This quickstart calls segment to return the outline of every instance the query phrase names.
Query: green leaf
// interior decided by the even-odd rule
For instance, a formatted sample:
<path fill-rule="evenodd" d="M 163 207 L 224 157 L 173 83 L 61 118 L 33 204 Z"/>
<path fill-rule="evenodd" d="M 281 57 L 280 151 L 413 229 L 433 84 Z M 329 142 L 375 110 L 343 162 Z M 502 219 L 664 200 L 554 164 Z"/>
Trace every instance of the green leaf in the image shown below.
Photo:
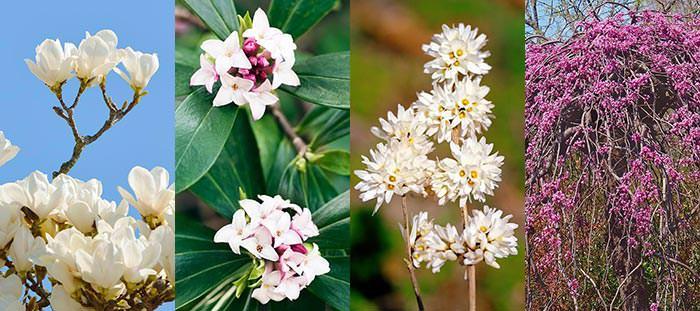
<path fill-rule="evenodd" d="M 240 194 L 240 188 L 244 191 L 248 198 L 254 198 L 259 194 L 265 194 L 265 182 L 259 157 L 251 156 L 259 153 L 249 119 L 241 115 L 235 119 L 231 134 L 217 160 L 205 175 L 189 189 L 205 203 L 216 211 L 227 220 L 231 219 L 234 212 L 239 208 Z"/>
<path fill-rule="evenodd" d="M 338 0 L 272 0 L 270 7 L 267 13 L 271 25 L 276 27 L 289 34 L 296 39 L 320 21 L 324 17 L 338 4 Z"/>
<path fill-rule="evenodd" d="M 268 180 L 271 173 L 272 175 L 271 169 L 275 164 L 275 160 L 277 155 L 277 151 L 283 138 L 283 134 L 274 118 L 271 114 L 266 114 L 264 117 L 257 121 L 251 123 L 252 128 L 260 155 L 260 161 L 266 180 Z"/>
<path fill-rule="evenodd" d="M 294 95 L 305 101 L 321 105 L 335 108 L 346 109 L 350 108 L 350 52 L 341 52 L 316 56 L 297 63 L 293 68 L 299 77 L 301 84 L 297 87 L 293 87 L 285 85 L 281 87 L 281 89 Z"/>
<path fill-rule="evenodd" d="M 178 105 L 175 112 L 176 129 L 176 192 L 180 192 L 188 188 L 202 177 L 214 163 L 219 156 L 230 133 L 239 110 L 231 106 L 217 108 L 212 106 L 213 96 L 207 93 L 204 89 L 200 88 L 188 96 L 182 103 Z"/>
<path fill-rule="evenodd" d="M 329 108 L 318 106 L 308 113 L 298 126 L 300 135 L 311 138 L 309 144 L 315 150 L 337 140 L 342 137 L 350 134 L 350 115 L 349 111 Z"/>
<path fill-rule="evenodd" d="M 312 293 L 336 310 L 349 310 L 350 306 L 350 259 L 347 255 L 334 257 L 325 255 L 323 256 L 329 261 L 331 269 L 329 273 L 316 277 L 312 283 L 306 288 Z"/>
<path fill-rule="evenodd" d="M 309 242 L 313 242 L 318 244 L 321 250 L 328 249 L 350 249 L 350 208 L 349 191 L 346 191 L 328 202 L 312 214 L 312 219 L 319 229 L 319 235 L 309 240 Z"/>
<path fill-rule="evenodd" d="M 237 14 L 233 0 L 183 0 L 184 3 L 222 40 L 228 37 L 233 31 L 237 31 L 239 28 Z"/>
<path fill-rule="evenodd" d="M 191 77 L 199 67 L 199 54 L 193 50 L 182 47 L 176 47 L 175 58 L 175 97 L 191 94 L 192 90 L 189 83 Z"/>
<path fill-rule="evenodd" d="M 321 158 L 314 163 L 325 170 L 339 175 L 348 176 L 350 175 L 350 152 L 343 150 L 330 150 L 324 152 L 320 154 Z"/>
<path fill-rule="evenodd" d="M 178 229 L 175 235 L 176 249 L 175 253 L 176 275 L 176 286 L 177 290 L 176 303 L 178 309 L 188 309 L 206 294 L 211 292 L 222 284 L 215 281 L 229 277 L 243 274 L 250 266 L 252 262 L 249 257 L 237 255 L 232 252 L 227 244 L 214 243 L 213 238 L 215 232 L 190 219 L 186 215 L 178 214 L 176 218 L 176 225 Z"/>

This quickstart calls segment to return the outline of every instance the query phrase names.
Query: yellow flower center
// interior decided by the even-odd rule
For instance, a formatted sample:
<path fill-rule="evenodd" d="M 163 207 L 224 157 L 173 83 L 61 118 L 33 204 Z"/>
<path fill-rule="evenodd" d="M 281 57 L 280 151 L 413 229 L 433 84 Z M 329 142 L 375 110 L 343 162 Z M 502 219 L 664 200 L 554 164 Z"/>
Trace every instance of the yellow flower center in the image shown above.
<path fill-rule="evenodd" d="M 463 119 L 466 117 L 466 113 L 463 111 L 462 110 L 459 114 L 459 116 L 462 120 Z"/>
<path fill-rule="evenodd" d="M 387 188 L 390 190 L 394 190 L 394 188 L 395 188 L 393 184 L 389 184 L 388 186 L 387 184 Z"/>
<path fill-rule="evenodd" d="M 480 226 L 480 228 L 479 228 L 481 232 L 485 232 L 484 233 L 488 231 L 488 228 L 485 226 Z"/>
<path fill-rule="evenodd" d="M 478 172 L 474 170 L 473 169 L 470 173 L 471 178 L 474 179 L 478 177 Z"/>
<path fill-rule="evenodd" d="M 467 110 L 467 112 L 472 112 L 473 110 L 473 108 L 472 107 L 468 107 Z"/>
<path fill-rule="evenodd" d="M 391 182 L 395 182 L 396 181 L 396 177 L 394 176 L 390 176 L 389 179 Z"/>
<path fill-rule="evenodd" d="M 467 104 L 468 106 L 469 102 L 467 99 L 463 99 L 462 102 L 462 104 L 466 106 Z"/>
<path fill-rule="evenodd" d="M 471 186 L 475 185 L 474 184 L 474 180 L 473 182 L 471 179 L 466 182 Z"/>
<path fill-rule="evenodd" d="M 458 56 L 462 56 L 464 53 L 462 49 L 458 49 L 456 52 L 457 57 Z"/>
<path fill-rule="evenodd" d="M 459 61 L 455 61 L 453 65 L 456 66 L 460 66 L 460 62 Z"/>
<path fill-rule="evenodd" d="M 461 171 L 459 173 L 460 177 L 464 177 L 466 174 L 467 173 L 463 170 L 459 170 Z"/>

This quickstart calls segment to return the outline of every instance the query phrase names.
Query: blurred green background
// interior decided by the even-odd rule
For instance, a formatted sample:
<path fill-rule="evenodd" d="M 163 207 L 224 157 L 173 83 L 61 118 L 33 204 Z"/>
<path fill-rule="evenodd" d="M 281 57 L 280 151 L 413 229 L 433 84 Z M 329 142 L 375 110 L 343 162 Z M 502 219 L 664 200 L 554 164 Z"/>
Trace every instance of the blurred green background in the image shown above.
<path fill-rule="evenodd" d="M 523 114 L 524 104 L 524 2 L 519 0 L 404 0 L 353 0 L 351 8 L 351 98 L 352 102 L 351 129 L 352 170 L 362 168 L 360 156 L 375 146 L 378 141 L 369 131 L 388 110 L 395 111 L 398 103 L 408 107 L 416 98 L 416 92 L 431 89 L 430 77 L 423 73 L 423 64 L 430 59 L 421 50 L 421 45 L 430 41 L 432 34 L 440 32 L 442 24 L 469 23 L 488 36 L 487 49 L 493 53 L 486 61 L 494 68 L 483 80 L 492 90 L 487 98 L 495 104 L 495 119 L 486 136 L 505 157 L 503 180 L 495 196 L 488 199 L 486 203 L 514 215 L 513 221 L 520 225 L 517 234 L 520 242 L 519 255 L 499 261 L 502 269 L 496 270 L 483 264 L 477 265 L 477 310 L 523 310 L 525 298 L 524 250 L 524 161 Z M 392 204 L 381 208 L 376 216 L 370 216 L 375 202 L 361 203 L 357 191 L 353 190 L 351 215 L 352 229 L 352 310 L 414 310 L 416 306 L 407 272 L 403 260 L 405 251 L 398 225 L 402 219 L 399 199 L 393 200 Z M 440 273 L 434 275 L 427 269 L 418 270 L 418 277 L 427 310 L 467 310 L 467 286 L 463 279 L 464 268 L 454 263 L 447 263 Z M 425 209 L 439 223 L 461 224 L 459 211 L 454 204 L 439 208 L 435 202 L 416 198 L 409 201 L 411 215 Z M 359 180 L 353 176 L 350 184 L 355 185 Z"/>

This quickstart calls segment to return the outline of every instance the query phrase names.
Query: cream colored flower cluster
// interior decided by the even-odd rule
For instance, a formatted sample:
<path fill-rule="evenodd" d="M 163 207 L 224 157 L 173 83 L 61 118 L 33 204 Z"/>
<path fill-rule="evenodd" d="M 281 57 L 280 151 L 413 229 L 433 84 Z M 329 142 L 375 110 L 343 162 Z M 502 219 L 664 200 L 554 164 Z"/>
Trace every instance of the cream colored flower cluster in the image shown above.
<path fill-rule="evenodd" d="M 129 173 L 129 183 L 135 195 L 123 189 L 119 189 L 124 199 L 119 203 L 102 199 L 102 184 L 97 180 L 82 181 L 66 175 L 61 175 L 50 181 L 46 175 L 37 171 L 22 180 L 0 185 L 0 263 L 11 268 L 0 282 L 13 288 L 9 293 L 21 293 L 8 300 L 14 306 L 18 302 L 27 302 L 30 297 L 23 295 L 22 286 L 32 286 L 31 282 L 42 282 L 42 274 L 49 276 L 54 283 L 49 298 L 53 310 L 91 310 L 90 306 L 103 306 L 125 300 L 138 301 L 150 298 L 135 295 L 139 290 L 146 293 L 156 287 L 163 289 L 174 286 L 174 189 L 169 183 L 169 174 L 165 169 L 158 167 L 150 171 L 137 166 Z M 137 209 L 143 219 L 136 219 L 128 216 L 129 204 Z M 16 276 L 27 282 L 16 282 Z"/>
<path fill-rule="evenodd" d="M 405 196 L 411 193 L 436 199 L 440 206 L 456 201 L 462 209 L 472 201 L 485 202 L 487 196 L 493 195 L 501 179 L 501 168 L 504 160 L 482 136 L 492 124 L 492 110 L 494 106 L 486 97 L 490 91 L 489 87 L 481 85 L 482 77 L 492 68 L 484 61 L 491 53 L 482 50 L 487 37 L 469 26 L 459 25 L 455 27 L 443 26 L 443 33 L 434 36 L 431 43 L 423 46 L 423 50 L 434 59 L 425 64 L 425 72 L 433 76 L 433 89 L 429 92 L 420 92 L 415 102 L 407 108 L 399 104 L 396 114 L 388 112 L 386 119 L 379 118 L 380 126 L 370 129 L 374 135 L 383 140 L 362 159 L 366 168 L 354 172 L 361 180 L 355 187 L 363 201 L 376 200 L 374 212 L 396 195 Z M 462 231 L 451 225 L 443 227 L 427 222 L 427 214 L 423 213 L 415 217 L 412 232 L 406 234 L 413 247 L 413 261 L 417 268 L 424 261 L 436 272 L 447 261 L 460 259 L 464 265 L 473 265 L 483 260 L 497 268 L 496 259 L 517 253 L 517 241 L 512 232 L 518 226 L 507 222 L 510 217 L 501 218 L 502 212 L 484 206 L 484 212 L 475 210 Z M 449 144 L 451 156 L 440 159 L 433 153 L 441 143 Z"/>

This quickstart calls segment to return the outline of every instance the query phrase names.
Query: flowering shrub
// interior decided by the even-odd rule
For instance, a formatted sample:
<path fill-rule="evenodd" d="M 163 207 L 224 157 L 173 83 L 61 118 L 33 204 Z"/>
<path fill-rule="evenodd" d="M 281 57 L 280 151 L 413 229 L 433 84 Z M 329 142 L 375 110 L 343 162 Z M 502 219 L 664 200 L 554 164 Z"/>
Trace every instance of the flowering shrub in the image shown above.
<path fill-rule="evenodd" d="M 700 23 L 680 16 L 643 11 L 617 15 L 603 21 L 591 20 L 580 24 L 581 32 L 565 42 L 531 44 L 527 47 L 526 76 L 526 139 L 528 267 L 528 294 L 530 308 L 586 309 L 617 308 L 634 310 L 693 309 L 700 297 L 697 285 L 697 272 L 700 267 L 697 242 L 699 220 L 696 210 L 700 198 L 697 194 L 700 151 L 700 65 L 699 61 Z"/>
<path fill-rule="evenodd" d="M 102 198 L 102 183 L 95 179 L 84 181 L 66 175 L 78 160 L 83 149 L 96 140 L 134 108 L 146 93 L 144 89 L 159 66 L 156 54 L 146 54 L 130 49 L 117 49 L 117 35 L 110 30 L 103 30 L 93 35 L 88 34 L 78 47 L 68 42 L 62 47 L 59 40 L 45 40 L 36 49 L 36 61 L 26 60 L 28 67 L 56 96 L 60 105 L 53 108 L 56 114 L 67 122 L 74 136 L 75 142 L 73 157 L 61 166 L 51 180 L 46 174 L 36 171 L 21 180 L 0 185 L 0 272 L 0 310 L 40 310 L 48 306 L 53 310 L 127 310 L 136 309 L 153 310 L 163 303 L 174 299 L 174 189 L 169 183 L 169 173 L 159 166 L 150 171 L 136 166 L 129 174 L 129 184 L 135 195 L 119 187 L 123 200 L 119 203 Z M 110 113 L 105 125 L 93 136 L 79 135 L 73 115 L 82 93 L 94 86 L 99 86 Z M 107 94 L 106 76 L 114 70 L 129 83 L 134 93 L 133 101 L 117 108 Z M 0 131 L 0 166 L 17 154 L 19 148 L 11 144 Z M 76 99 L 69 105 L 63 101 L 63 85 L 75 75 L 80 85 Z M 141 220 L 127 216 L 130 205 L 139 211 Z M 115 68 L 121 62 L 126 71 Z"/>
<path fill-rule="evenodd" d="M 176 109 L 176 150 L 177 172 L 176 191 L 185 203 L 191 193 L 200 200 L 195 211 L 179 203 L 176 261 L 177 271 L 177 310 L 250 310 L 259 308 L 314 309 L 349 309 L 349 149 L 349 52 L 310 56 L 296 40 L 333 9 L 337 1 L 273 1 L 267 10 L 258 9 L 239 16 L 232 2 L 184 0 L 192 14 L 186 22 L 197 25 L 203 22 L 205 32 L 180 33 L 177 40 L 176 77 L 178 101 Z M 217 213 L 206 224 L 213 227 L 213 218 L 228 224 L 215 231 L 203 225 L 203 211 L 210 208 Z"/>
<path fill-rule="evenodd" d="M 434 59 L 425 64 L 425 73 L 431 74 L 433 79 L 433 91 L 419 93 L 417 101 L 407 108 L 399 105 L 396 115 L 389 111 L 386 119 L 379 119 L 381 127 L 373 127 L 370 132 L 384 141 L 370 152 L 370 157 L 362 156 L 366 169 L 354 171 L 361 180 L 355 187 L 363 201 L 376 200 L 375 213 L 384 204 L 390 202 L 395 195 L 401 196 L 405 222 L 402 232 L 407 243 L 408 269 L 412 279 L 419 309 L 424 309 L 413 271 L 424 263 L 436 274 L 447 261 L 456 261 L 468 268 L 470 282 L 470 309 L 475 308 L 475 283 L 474 265 L 482 261 L 495 268 L 500 267 L 495 259 L 517 254 L 517 239 L 513 234 L 518 225 L 508 222 L 511 216 L 502 217 L 501 211 L 484 206 L 482 211 L 475 208 L 469 217 L 467 205 L 475 201 L 484 202 L 487 195 L 493 195 L 501 179 L 501 168 L 504 158 L 493 152 L 493 145 L 487 143 L 484 137 L 479 138 L 491 125 L 491 111 L 493 104 L 485 98 L 491 89 L 481 85 L 481 78 L 492 68 L 484 61 L 491 53 L 482 50 L 486 42 L 486 36 L 470 26 L 460 24 L 454 27 L 443 25 L 443 32 L 434 36 L 432 42 L 423 46 L 423 51 Z M 456 201 L 463 215 L 464 229 L 458 230 L 452 223 L 445 226 L 434 224 L 425 211 L 414 216 L 410 228 L 405 197 L 412 194 L 435 199 L 440 206 Z M 436 160 L 431 160 L 436 149 L 435 143 L 449 143 L 451 156 Z"/>

